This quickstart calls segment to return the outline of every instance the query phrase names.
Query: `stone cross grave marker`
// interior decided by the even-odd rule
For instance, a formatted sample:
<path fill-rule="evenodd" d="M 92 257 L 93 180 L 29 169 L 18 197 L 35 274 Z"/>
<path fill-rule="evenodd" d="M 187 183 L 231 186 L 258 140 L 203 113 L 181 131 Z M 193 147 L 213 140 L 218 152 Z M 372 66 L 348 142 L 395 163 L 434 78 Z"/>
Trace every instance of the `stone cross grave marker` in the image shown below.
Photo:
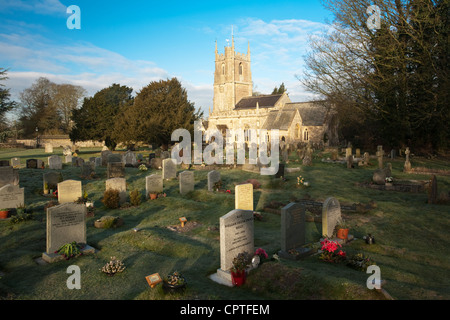
<path fill-rule="evenodd" d="M 213 191 L 214 189 L 214 185 L 221 180 L 220 173 L 219 171 L 214 170 L 209 172 L 208 171 L 207 178 L 208 184 L 207 182 L 208 187 L 208 191 Z"/>
<path fill-rule="evenodd" d="M 192 171 L 184 171 L 179 174 L 179 188 L 180 194 L 184 195 L 188 193 L 189 192 L 194 191 L 195 182 L 194 177 L 194 172 Z"/>
<path fill-rule="evenodd" d="M 177 171 L 176 163 L 174 159 L 169 158 L 167 159 L 162 160 L 162 173 L 163 179 L 172 179 L 176 178 L 176 169 Z"/>
<path fill-rule="evenodd" d="M 48 163 L 49 169 L 60 170 L 62 169 L 62 162 L 61 158 L 57 155 L 53 155 L 49 157 L 48 158 Z"/>
<path fill-rule="evenodd" d="M 230 270 L 234 258 L 240 253 L 247 252 L 251 255 L 254 253 L 254 220 L 252 211 L 239 210 L 235 209 L 220 218 L 220 269 L 218 269 L 216 274 L 212 276 L 212 279 L 220 283 L 232 286 L 232 282 Z"/>
<path fill-rule="evenodd" d="M 253 184 L 249 183 L 250 184 L 245 184 L 237 185 L 235 188 L 235 209 L 248 210 L 253 211 Z"/>
<path fill-rule="evenodd" d="M 341 210 L 339 201 L 333 197 L 328 197 L 325 201 L 323 205 L 322 212 L 322 235 L 331 238 L 333 235 L 335 227 L 337 223 L 341 218 Z"/>
<path fill-rule="evenodd" d="M 146 197 L 148 198 L 150 193 L 154 194 L 158 194 L 163 192 L 163 180 L 162 175 L 155 174 L 151 174 L 153 175 L 146 176 Z"/>
<path fill-rule="evenodd" d="M 17 208 L 18 207 L 24 206 L 24 188 L 21 188 L 17 185 L 12 185 L 8 184 L 0 188 L 0 208 L 13 209 Z"/>
<path fill-rule="evenodd" d="M 107 179 L 105 183 L 106 187 L 106 190 L 114 189 L 119 191 L 119 195 L 120 201 L 119 199 L 120 204 L 122 204 L 126 202 L 127 198 L 126 179 L 124 178 L 116 177 L 118 178 L 113 178 Z"/>
<path fill-rule="evenodd" d="M 407 172 L 411 170 L 411 163 L 409 158 L 410 152 L 410 150 L 408 146 L 405 151 L 405 157 L 406 157 L 404 165 L 404 171 Z"/>
<path fill-rule="evenodd" d="M 71 180 L 66 180 L 57 184 L 58 194 L 58 202 L 61 204 L 73 202 L 77 201 L 81 196 L 82 198 L 82 185 L 81 181 Z"/>

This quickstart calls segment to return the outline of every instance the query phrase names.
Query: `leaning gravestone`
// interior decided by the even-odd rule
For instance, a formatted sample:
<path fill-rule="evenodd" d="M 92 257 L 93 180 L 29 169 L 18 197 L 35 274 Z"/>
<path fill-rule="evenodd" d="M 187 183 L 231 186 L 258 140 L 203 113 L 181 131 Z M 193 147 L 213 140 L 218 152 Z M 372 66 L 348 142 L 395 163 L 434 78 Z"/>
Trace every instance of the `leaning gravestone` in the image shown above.
<path fill-rule="evenodd" d="M 195 183 L 194 178 L 194 172 L 192 171 L 184 171 L 179 174 L 179 186 L 180 194 L 183 195 L 187 194 L 189 192 L 194 191 L 194 187 Z"/>
<path fill-rule="evenodd" d="M 63 180 L 62 174 L 59 172 L 48 172 L 43 174 L 43 189 L 45 194 L 46 192 L 47 191 L 52 190 L 56 190 L 58 186 L 58 183 L 62 182 Z"/>
<path fill-rule="evenodd" d="M 155 174 L 153 174 L 146 177 L 146 197 L 148 198 L 150 193 L 151 194 L 158 194 L 163 192 L 163 180 L 161 175 Z"/>
<path fill-rule="evenodd" d="M 47 228 L 46 251 L 42 255 L 43 260 L 50 263 L 64 258 L 60 254 L 55 253 L 62 245 L 74 242 L 85 246 L 82 250 L 82 254 L 95 252 L 95 249 L 86 244 L 86 206 L 82 204 L 68 203 L 59 205 L 51 207 L 47 209 Z"/>
<path fill-rule="evenodd" d="M 82 198 L 82 186 L 81 181 L 71 180 L 66 180 L 57 184 L 58 194 L 58 201 L 60 204 L 77 201 L 81 196 Z"/>
<path fill-rule="evenodd" d="M 240 253 L 247 252 L 251 255 L 254 253 L 254 220 L 252 211 L 239 210 L 235 209 L 220 218 L 220 269 L 217 269 L 217 273 L 212 275 L 211 279 L 219 283 L 232 286 L 232 282 L 230 270 L 234 258 Z"/>
<path fill-rule="evenodd" d="M 323 205 L 322 214 L 322 236 L 332 238 L 337 222 L 341 219 L 341 210 L 339 201 L 332 197 L 328 197 L 325 201 Z"/>
<path fill-rule="evenodd" d="M 48 163 L 49 169 L 61 170 L 62 168 L 62 163 L 61 158 L 57 155 L 53 155 L 49 157 L 48 158 Z"/>
<path fill-rule="evenodd" d="M 0 187 L 10 184 L 13 185 L 19 185 L 19 169 L 15 169 L 10 166 L 6 166 L 8 167 L 0 167 Z"/>
<path fill-rule="evenodd" d="M 207 182 L 208 187 L 208 191 L 213 191 L 214 185 L 221 180 L 220 173 L 219 171 L 214 170 L 209 172 L 208 173 L 207 178 L 208 184 Z"/>
<path fill-rule="evenodd" d="M 20 158 L 15 157 L 11 159 L 11 166 L 14 168 L 19 168 L 21 164 L 20 162 Z"/>
<path fill-rule="evenodd" d="M 111 178 L 107 180 L 106 179 L 105 185 L 106 183 L 106 190 L 109 190 L 114 189 L 119 191 L 119 200 L 120 204 L 126 203 L 127 197 L 126 180 L 127 179 L 118 177 L 119 178 Z"/>
<path fill-rule="evenodd" d="M 114 178 L 121 178 L 125 177 L 125 168 L 123 163 L 121 162 L 108 162 L 107 165 L 107 179 Z"/>
<path fill-rule="evenodd" d="M 249 183 L 250 184 L 245 184 L 237 185 L 235 188 L 235 209 L 248 210 L 253 211 L 253 184 Z"/>
<path fill-rule="evenodd" d="M 12 185 L 8 184 L 0 188 L 0 208 L 10 209 L 14 209 L 18 207 L 24 206 L 24 188 L 21 188 L 17 185 Z"/>
<path fill-rule="evenodd" d="M 281 249 L 279 252 L 280 257 L 296 260 L 301 258 L 312 252 L 310 248 L 302 248 L 306 244 L 305 205 L 298 203 L 291 203 L 281 209 Z M 293 254 L 292 251 L 296 251 Z"/>
<path fill-rule="evenodd" d="M 176 173 L 177 169 L 176 164 L 176 160 L 170 158 L 162 160 L 162 173 L 163 179 L 172 179 L 176 178 Z"/>

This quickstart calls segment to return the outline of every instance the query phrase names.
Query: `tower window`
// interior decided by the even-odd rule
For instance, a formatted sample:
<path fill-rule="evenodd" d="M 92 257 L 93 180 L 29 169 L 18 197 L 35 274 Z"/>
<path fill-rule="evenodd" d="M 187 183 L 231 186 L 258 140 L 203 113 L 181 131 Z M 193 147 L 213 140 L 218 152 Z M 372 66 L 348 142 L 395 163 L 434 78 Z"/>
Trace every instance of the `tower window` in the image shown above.
<path fill-rule="evenodd" d="M 239 75 L 243 75 L 243 66 L 241 62 L 239 65 Z"/>
<path fill-rule="evenodd" d="M 225 75 L 225 64 L 222 64 L 222 74 Z"/>

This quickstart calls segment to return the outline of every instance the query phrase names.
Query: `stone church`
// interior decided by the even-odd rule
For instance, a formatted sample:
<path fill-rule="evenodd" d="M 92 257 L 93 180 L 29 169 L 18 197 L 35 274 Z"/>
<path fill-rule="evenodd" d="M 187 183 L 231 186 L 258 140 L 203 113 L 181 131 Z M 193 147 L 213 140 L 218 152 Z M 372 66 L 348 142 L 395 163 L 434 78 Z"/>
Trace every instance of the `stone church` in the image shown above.
<path fill-rule="evenodd" d="M 338 142 L 336 114 L 319 102 L 292 102 L 287 93 L 272 95 L 254 95 L 251 68 L 250 44 L 246 54 L 235 52 L 234 39 L 232 37 L 231 46 L 226 46 L 223 54 L 218 52 L 216 41 L 215 56 L 214 91 L 213 110 L 209 112 L 209 118 L 204 124 L 205 129 L 211 128 L 220 130 L 224 135 L 227 129 L 266 129 L 270 134 L 270 130 L 278 129 L 280 139 L 288 144 L 306 144 L 310 143 L 314 145 L 334 145 Z"/>

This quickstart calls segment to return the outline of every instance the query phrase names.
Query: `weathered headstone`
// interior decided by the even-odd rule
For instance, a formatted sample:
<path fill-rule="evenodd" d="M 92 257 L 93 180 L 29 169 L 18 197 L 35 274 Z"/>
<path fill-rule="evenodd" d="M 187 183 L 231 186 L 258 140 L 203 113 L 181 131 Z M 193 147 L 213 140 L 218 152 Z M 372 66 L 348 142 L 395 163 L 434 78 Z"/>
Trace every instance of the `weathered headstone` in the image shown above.
<path fill-rule="evenodd" d="M 306 255 L 311 252 L 311 249 L 303 248 L 306 243 L 305 206 L 299 203 L 291 203 L 281 209 L 281 249 L 279 252 L 280 256 L 291 259 L 298 259 Z M 295 250 L 296 254 L 290 254 L 289 250 Z"/>
<path fill-rule="evenodd" d="M 125 166 L 135 166 L 137 163 L 136 155 L 131 151 L 127 151 L 124 155 L 122 161 L 123 163 L 124 161 Z"/>
<path fill-rule="evenodd" d="M 361 152 L 359 148 L 358 147 L 355 151 L 355 156 L 356 158 L 360 158 L 361 156 Z"/>
<path fill-rule="evenodd" d="M 64 147 L 63 148 L 63 155 L 65 156 L 72 155 L 72 150 L 71 146 L 66 146 Z"/>
<path fill-rule="evenodd" d="M 221 180 L 220 173 L 219 171 L 214 170 L 209 172 L 208 171 L 207 179 L 208 191 L 213 191 L 214 189 L 214 185 Z"/>
<path fill-rule="evenodd" d="M 312 159 L 313 151 L 310 145 L 309 143 L 306 149 L 305 154 L 303 159 L 302 164 L 306 166 L 311 166 L 312 164 Z"/>
<path fill-rule="evenodd" d="M 230 270 L 232 266 L 233 259 L 240 253 L 247 252 L 250 254 L 254 254 L 254 220 L 252 211 L 239 210 L 235 209 L 220 218 L 220 269 L 217 269 L 217 273 L 210 277 L 214 280 L 225 285 L 232 286 L 232 282 Z"/>
<path fill-rule="evenodd" d="M 69 163 L 72 164 L 72 154 L 68 154 L 70 155 L 65 155 L 65 163 Z"/>
<path fill-rule="evenodd" d="M 27 160 L 26 161 L 26 168 L 36 169 L 38 168 L 38 164 L 37 159 L 29 159 Z"/>
<path fill-rule="evenodd" d="M 10 164 L 9 160 L 0 160 L 0 167 L 5 167 L 10 166 Z"/>
<path fill-rule="evenodd" d="M 411 163 L 409 158 L 410 152 L 409 147 L 407 147 L 405 151 L 405 158 L 406 156 L 404 167 L 404 171 L 407 172 L 411 170 Z"/>
<path fill-rule="evenodd" d="M 366 166 L 370 164 L 370 156 L 368 152 L 365 152 L 364 155 L 364 165 Z"/>
<path fill-rule="evenodd" d="M 53 145 L 49 143 L 46 143 L 45 146 L 45 153 L 53 153 Z"/>
<path fill-rule="evenodd" d="M 94 164 L 91 162 L 86 162 L 81 165 L 81 177 L 86 178 L 90 177 L 91 175 L 94 171 Z"/>
<path fill-rule="evenodd" d="M 51 190 L 56 190 L 58 186 L 58 182 L 59 183 L 63 181 L 63 177 L 61 173 L 59 172 L 48 172 L 43 174 L 43 187 L 44 193 Z"/>
<path fill-rule="evenodd" d="M 383 161 L 384 151 L 382 146 L 380 144 L 378 147 L 377 145 L 377 150 L 376 154 L 378 161 L 378 168 L 381 169 L 383 168 Z"/>
<path fill-rule="evenodd" d="M 348 157 L 352 155 L 352 149 L 351 147 L 347 147 L 346 149 L 346 153 L 345 158 L 348 159 Z"/>
<path fill-rule="evenodd" d="M 95 167 L 100 167 L 102 164 L 102 158 L 100 157 L 96 157 L 94 163 L 95 163 Z"/>
<path fill-rule="evenodd" d="M 194 177 L 194 172 L 192 171 L 184 171 L 179 174 L 178 179 L 179 177 L 179 190 L 181 195 L 185 195 L 189 192 L 194 191 L 195 182 Z"/>
<path fill-rule="evenodd" d="M 162 160 L 162 173 L 163 179 L 172 179 L 176 178 L 176 170 L 177 172 L 176 161 L 173 159 L 170 158 Z"/>
<path fill-rule="evenodd" d="M 49 157 L 48 158 L 48 163 L 49 169 L 57 170 L 61 170 L 62 168 L 62 162 L 61 158 L 57 155 L 53 155 Z"/>
<path fill-rule="evenodd" d="M 322 235 L 328 237 L 332 237 L 337 223 L 341 218 L 341 210 L 339 201 L 333 197 L 328 197 L 325 201 L 323 205 L 322 212 Z"/>
<path fill-rule="evenodd" d="M 154 194 L 158 194 L 163 192 L 163 179 L 161 175 L 155 174 L 151 174 L 153 175 L 146 176 L 146 197 L 148 198 L 150 193 Z"/>
<path fill-rule="evenodd" d="M 249 183 L 250 184 L 245 184 L 237 185 L 235 188 L 235 209 L 246 210 L 254 211 L 253 210 L 253 184 Z"/>
<path fill-rule="evenodd" d="M 107 165 L 107 179 L 114 178 L 121 178 L 125 177 L 125 168 L 123 163 L 121 162 L 108 162 Z"/>
<path fill-rule="evenodd" d="M 101 152 L 102 164 L 102 166 L 107 166 L 108 160 L 108 156 L 113 153 L 109 150 L 105 150 Z"/>
<path fill-rule="evenodd" d="M 0 188 L 0 208 L 10 209 L 14 209 L 18 207 L 24 206 L 24 188 L 21 188 L 17 185 L 13 185 L 9 184 Z"/>
<path fill-rule="evenodd" d="M 61 255 L 55 253 L 62 245 L 74 242 L 85 246 L 82 250 L 83 253 L 95 252 L 95 249 L 86 244 L 86 206 L 82 204 L 68 203 L 67 203 L 51 207 L 47 209 L 47 217 L 46 221 L 47 227 L 46 251 L 42 255 L 42 259 L 47 262 L 53 262 L 63 258 Z"/>
<path fill-rule="evenodd" d="M 57 184 L 58 194 L 58 202 L 61 204 L 66 203 L 73 202 L 77 201 L 81 196 L 82 198 L 82 185 L 81 181 L 71 180 L 66 180 Z"/>
<path fill-rule="evenodd" d="M 160 158 L 151 158 L 149 163 L 150 163 L 151 168 L 159 170 L 162 169 L 162 159 Z"/>
<path fill-rule="evenodd" d="M 20 158 L 15 157 L 11 159 L 11 166 L 14 168 L 19 168 L 21 164 L 20 159 Z"/>
<path fill-rule="evenodd" d="M 15 169 L 10 166 L 6 166 L 8 167 L 0 167 L 0 187 L 2 187 L 6 185 L 19 185 L 19 169 Z"/>
<path fill-rule="evenodd" d="M 119 191 L 119 196 L 120 200 L 119 201 L 121 205 L 127 201 L 127 199 L 126 178 L 111 178 L 106 180 L 106 190 L 109 190 L 114 189 Z"/>
<path fill-rule="evenodd" d="M 110 163 L 114 162 L 115 163 L 119 162 L 122 163 L 122 156 L 119 154 L 114 153 L 110 153 L 107 157 L 107 162 Z"/>

